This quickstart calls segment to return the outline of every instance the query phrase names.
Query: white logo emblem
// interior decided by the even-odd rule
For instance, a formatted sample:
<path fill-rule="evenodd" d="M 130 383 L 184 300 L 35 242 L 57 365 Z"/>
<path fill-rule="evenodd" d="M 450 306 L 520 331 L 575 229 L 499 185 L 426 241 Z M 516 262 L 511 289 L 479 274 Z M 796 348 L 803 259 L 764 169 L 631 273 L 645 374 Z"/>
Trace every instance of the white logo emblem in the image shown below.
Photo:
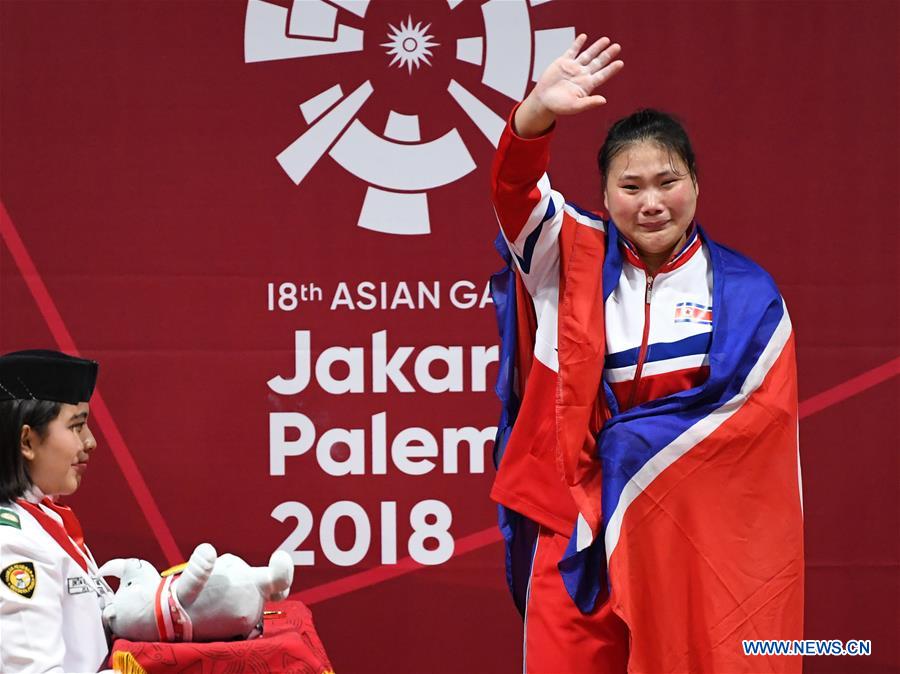
<path fill-rule="evenodd" d="M 394 57 L 390 65 L 397 63 L 400 68 L 406 65 L 410 74 L 414 65 L 417 69 L 422 61 L 430 65 L 428 57 L 433 56 L 429 48 L 440 45 L 431 42 L 432 36 L 426 34 L 431 24 L 421 27 L 421 21 L 413 28 L 411 15 L 405 24 L 401 22 L 400 29 L 390 24 L 389 42 L 380 45 L 388 48 L 388 54 Z"/>
<path fill-rule="evenodd" d="M 404 235 L 429 233 L 428 190 L 455 182 L 477 167 L 456 126 L 427 141 L 421 138 L 419 115 L 390 111 L 382 134 L 369 129 L 357 116 L 374 92 L 373 83 L 363 75 L 348 94 L 340 82 L 300 103 L 300 112 L 309 127 L 276 156 L 278 163 L 297 186 L 326 153 L 349 173 L 368 184 L 357 225 L 370 230 Z M 480 4 L 484 35 L 467 35 L 456 38 L 456 60 L 481 67 L 481 83 L 513 100 L 520 100 L 532 82 L 575 38 L 574 27 L 532 30 L 531 11 L 550 0 L 489 0 Z M 247 64 L 363 51 L 364 29 L 357 28 L 375 0 L 294 0 L 290 8 L 262 0 L 248 0 L 243 47 Z M 362 24 L 385 42 L 378 42 L 388 53 L 375 67 L 406 67 L 409 78 L 452 50 L 436 42 L 430 31 L 439 27 L 435 21 L 424 24 L 406 12 L 406 18 L 376 25 Z M 447 102 L 427 100 L 422 107 L 450 106 L 466 115 L 489 143 L 496 147 L 506 121 L 471 91 L 450 76 L 446 86 Z M 452 13 L 464 0 L 432 1 L 428 8 Z M 374 67 L 371 58 L 360 65 Z"/>

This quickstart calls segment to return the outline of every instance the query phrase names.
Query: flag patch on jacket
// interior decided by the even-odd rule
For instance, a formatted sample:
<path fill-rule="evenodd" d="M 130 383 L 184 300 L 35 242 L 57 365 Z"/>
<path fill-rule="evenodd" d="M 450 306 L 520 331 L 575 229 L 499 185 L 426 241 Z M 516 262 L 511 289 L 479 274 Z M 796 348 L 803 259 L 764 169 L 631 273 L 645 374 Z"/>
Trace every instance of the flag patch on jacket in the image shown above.
<path fill-rule="evenodd" d="M 712 325 L 712 308 L 695 302 L 681 302 L 676 304 L 674 320 L 675 323 L 694 323 L 708 325 Z"/>

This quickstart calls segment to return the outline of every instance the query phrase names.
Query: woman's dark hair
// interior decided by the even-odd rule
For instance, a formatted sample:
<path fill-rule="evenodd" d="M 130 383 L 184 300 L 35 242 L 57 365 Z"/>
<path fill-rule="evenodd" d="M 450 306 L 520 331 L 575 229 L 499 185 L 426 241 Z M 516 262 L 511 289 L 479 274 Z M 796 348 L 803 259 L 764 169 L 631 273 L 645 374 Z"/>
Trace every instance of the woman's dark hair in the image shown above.
<path fill-rule="evenodd" d="M 613 123 L 600 150 L 597 158 L 604 189 L 606 186 L 609 168 L 613 159 L 630 144 L 643 141 L 650 141 L 658 144 L 681 159 L 687 167 L 692 179 L 696 181 L 697 173 L 695 156 L 688 135 L 679 121 L 669 114 L 652 109 L 642 109 Z"/>
<path fill-rule="evenodd" d="M 24 458 L 21 453 L 21 433 L 23 426 L 28 425 L 42 438 L 46 436 L 48 426 L 59 414 L 62 403 L 38 400 L 15 399 L 0 401 L 0 503 L 8 503 L 23 495 L 31 485 Z"/>

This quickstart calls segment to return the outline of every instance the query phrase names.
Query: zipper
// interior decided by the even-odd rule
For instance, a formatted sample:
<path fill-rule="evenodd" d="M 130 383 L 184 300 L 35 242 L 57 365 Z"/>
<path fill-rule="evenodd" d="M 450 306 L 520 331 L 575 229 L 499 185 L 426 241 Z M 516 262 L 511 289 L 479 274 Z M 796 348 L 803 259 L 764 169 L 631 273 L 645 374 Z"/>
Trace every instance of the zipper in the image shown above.
<path fill-rule="evenodd" d="M 628 404 L 626 409 L 633 407 L 635 403 L 644 363 L 648 349 L 648 342 L 650 322 L 650 307 L 653 284 L 655 277 L 648 274 L 646 278 L 644 317 L 644 323 L 642 340 L 637 363 L 633 385 Z"/>

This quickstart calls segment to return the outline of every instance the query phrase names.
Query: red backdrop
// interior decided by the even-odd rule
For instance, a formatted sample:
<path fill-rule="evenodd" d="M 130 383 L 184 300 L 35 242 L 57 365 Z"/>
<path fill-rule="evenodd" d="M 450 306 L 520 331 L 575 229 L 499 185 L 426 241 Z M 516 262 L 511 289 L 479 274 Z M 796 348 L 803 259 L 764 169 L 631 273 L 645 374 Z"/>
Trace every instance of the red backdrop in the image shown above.
<path fill-rule="evenodd" d="M 331 2 L 13 2 L 1 2 L 0 351 L 41 346 L 71 348 L 102 363 L 93 423 L 101 442 L 81 490 L 73 499 L 98 559 L 135 555 L 165 567 L 205 540 L 260 565 L 278 545 L 313 554 L 299 555 L 294 591 L 312 607 L 322 637 L 338 672 L 518 672 L 521 624 L 507 594 L 490 490 L 490 445 L 460 443 L 457 470 L 444 462 L 455 455 L 450 429 L 469 427 L 488 434 L 499 409 L 491 390 L 497 366 L 487 366 L 487 388 L 479 382 L 484 352 L 497 342 L 491 304 L 467 307 L 453 284 L 470 281 L 478 295 L 498 261 L 490 245 L 496 227 L 486 193 L 491 133 L 557 40 L 577 31 L 610 35 L 624 45 L 625 72 L 606 88 L 608 107 L 559 124 L 551 168 L 556 186 L 587 208 L 600 206 L 594 155 L 609 122 L 643 105 L 672 110 L 686 122 L 697 149 L 702 191 L 698 217 L 715 238 L 755 258 L 775 276 L 790 308 L 798 339 L 807 552 L 807 636 L 873 640 L 870 658 L 808 658 L 809 672 L 898 672 L 900 529 L 897 402 L 898 340 L 898 4 L 894 2 L 599 2 L 499 0 Z M 309 334 L 311 359 L 334 357 L 301 391 L 278 394 L 266 382 L 294 374 L 294 331 Z M 401 284 L 437 286 L 438 301 L 369 308 L 357 285 L 386 283 L 389 300 Z M 408 17 L 420 49 L 428 32 L 431 57 L 391 65 L 389 23 L 402 32 Z M 356 457 L 344 441 L 365 454 L 359 474 L 331 475 L 322 464 Z M 397 373 L 378 391 L 379 359 L 392 358 L 413 391 L 399 391 Z M 268 307 L 286 282 L 313 299 Z M 418 524 L 409 518 L 426 512 L 451 514 L 452 524 Z M 331 306 L 343 283 L 363 306 Z M 361 215 L 380 229 L 417 228 L 428 233 L 402 235 L 358 226 Z M 301 421 L 305 428 L 270 433 L 271 420 Z M 329 393 L 325 374 L 361 392 Z M 298 140 L 288 172 L 275 157 Z M 293 444 L 277 476 L 279 438 Z M 419 536 L 448 528 L 448 535 L 422 543 Z"/>

